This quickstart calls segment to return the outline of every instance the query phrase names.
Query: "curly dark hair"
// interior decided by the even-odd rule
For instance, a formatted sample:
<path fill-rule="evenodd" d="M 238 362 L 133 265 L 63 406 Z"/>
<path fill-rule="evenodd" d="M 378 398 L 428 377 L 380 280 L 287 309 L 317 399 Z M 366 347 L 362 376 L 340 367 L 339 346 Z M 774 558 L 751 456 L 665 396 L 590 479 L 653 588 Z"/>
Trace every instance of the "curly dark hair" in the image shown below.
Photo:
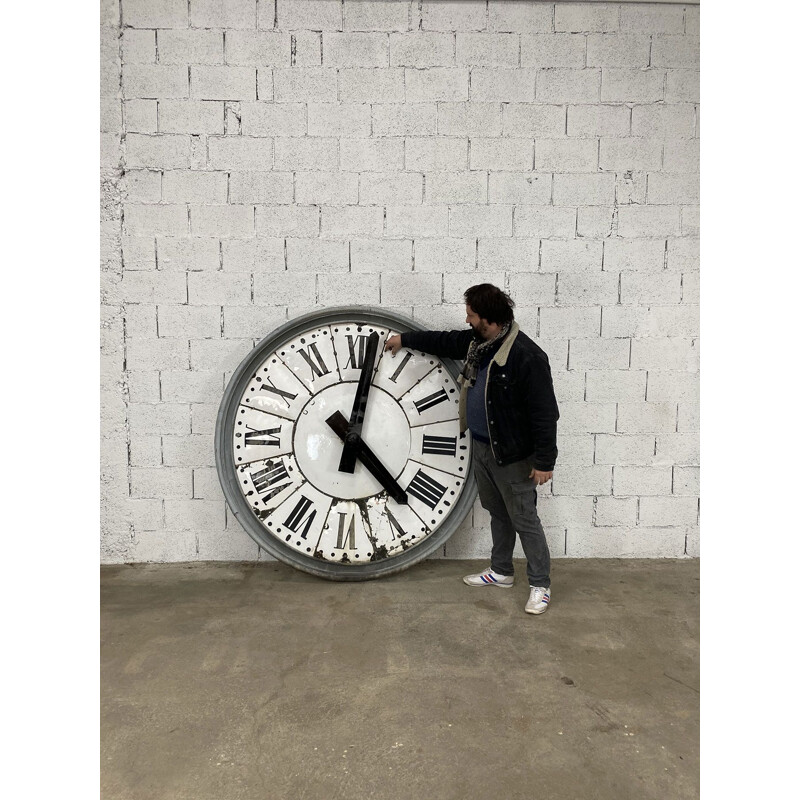
<path fill-rule="evenodd" d="M 495 323 L 503 325 L 514 320 L 513 310 L 515 303 L 506 293 L 492 284 L 485 283 L 473 286 L 467 289 L 464 294 L 464 299 L 467 305 L 481 318 L 490 323 Z"/>

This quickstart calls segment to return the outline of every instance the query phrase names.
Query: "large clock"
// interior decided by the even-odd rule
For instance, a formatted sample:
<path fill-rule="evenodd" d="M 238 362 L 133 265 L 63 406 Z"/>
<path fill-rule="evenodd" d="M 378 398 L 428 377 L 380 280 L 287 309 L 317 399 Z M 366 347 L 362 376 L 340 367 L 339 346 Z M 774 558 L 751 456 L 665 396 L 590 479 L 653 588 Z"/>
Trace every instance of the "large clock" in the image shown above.
<path fill-rule="evenodd" d="M 360 580 L 383 576 L 402 570 L 430 555 L 448 539 L 475 502 L 476 490 L 471 471 L 470 436 L 459 432 L 457 368 L 454 362 L 404 347 L 394 356 L 383 347 L 391 335 L 420 328 L 413 320 L 396 313 L 365 307 L 343 307 L 307 314 L 285 324 L 263 339 L 239 366 L 227 385 L 217 419 L 215 441 L 217 470 L 227 502 L 245 531 L 272 556 L 301 570 L 334 580 Z"/>

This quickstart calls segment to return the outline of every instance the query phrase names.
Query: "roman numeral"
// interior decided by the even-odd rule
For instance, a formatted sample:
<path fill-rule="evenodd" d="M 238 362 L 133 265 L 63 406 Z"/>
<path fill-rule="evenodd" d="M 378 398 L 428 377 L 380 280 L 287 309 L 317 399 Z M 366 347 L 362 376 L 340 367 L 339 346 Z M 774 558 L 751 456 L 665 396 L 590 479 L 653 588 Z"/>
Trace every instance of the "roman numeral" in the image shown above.
<path fill-rule="evenodd" d="M 245 446 L 259 445 L 262 446 L 280 446 L 280 441 L 279 435 L 281 430 L 280 426 L 275 428 L 260 430 L 253 429 L 248 426 L 249 431 L 244 434 Z"/>
<path fill-rule="evenodd" d="M 349 353 L 348 360 L 344 369 L 355 368 L 360 370 L 363 366 L 368 337 L 365 335 L 351 336 L 353 335 L 346 335 Z M 356 338 L 358 351 L 356 354 Z"/>
<path fill-rule="evenodd" d="M 289 392 L 276 387 L 268 376 L 266 383 L 262 383 L 259 390 L 268 391 L 282 397 L 287 406 L 291 406 L 289 400 L 294 400 L 297 396 L 297 394 L 293 394 Z"/>
<path fill-rule="evenodd" d="M 316 507 L 307 517 L 306 515 L 313 506 L 313 502 L 301 494 L 301 498 L 297 503 L 284 524 L 295 533 L 298 533 L 302 525 L 303 530 L 300 534 L 301 538 L 305 539 L 312 525 L 317 512 Z"/>
<path fill-rule="evenodd" d="M 420 414 L 430 408 L 448 399 L 447 393 L 443 387 L 437 392 L 427 396 L 418 401 L 414 401 L 414 404 Z"/>
<path fill-rule="evenodd" d="M 312 372 L 312 381 L 317 377 L 321 377 L 330 372 L 323 359 L 319 351 L 316 343 L 311 343 L 308 348 L 301 349 L 298 351 L 311 368 Z"/>
<path fill-rule="evenodd" d="M 398 377 L 408 363 L 412 356 L 412 353 L 406 353 L 401 363 L 389 379 L 392 382 L 396 383 Z"/>
<path fill-rule="evenodd" d="M 426 474 L 423 470 L 419 470 L 409 485 L 406 489 L 407 493 L 416 497 L 432 509 L 441 501 L 447 489 L 447 487 L 439 483 L 430 476 Z"/>
<path fill-rule="evenodd" d="M 264 469 L 257 472 L 251 472 L 250 475 L 254 488 L 258 494 L 263 496 L 263 499 L 268 500 L 280 491 L 286 485 L 290 483 L 291 479 L 282 461 L 276 466 L 268 466 Z"/>
<path fill-rule="evenodd" d="M 392 534 L 393 541 L 399 538 L 406 537 L 407 533 L 403 528 L 388 508 L 386 508 L 386 514 Z M 397 535 L 394 534 L 396 530 Z"/>
<path fill-rule="evenodd" d="M 456 437 L 446 437 L 427 435 L 423 435 L 422 453 L 425 454 L 456 456 L 457 445 L 457 441 Z"/>
<path fill-rule="evenodd" d="M 339 512 L 338 514 L 339 518 L 337 538 L 336 549 L 355 549 L 356 546 L 355 541 L 355 515 Z M 349 526 L 346 522 L 349 517 Z"/>

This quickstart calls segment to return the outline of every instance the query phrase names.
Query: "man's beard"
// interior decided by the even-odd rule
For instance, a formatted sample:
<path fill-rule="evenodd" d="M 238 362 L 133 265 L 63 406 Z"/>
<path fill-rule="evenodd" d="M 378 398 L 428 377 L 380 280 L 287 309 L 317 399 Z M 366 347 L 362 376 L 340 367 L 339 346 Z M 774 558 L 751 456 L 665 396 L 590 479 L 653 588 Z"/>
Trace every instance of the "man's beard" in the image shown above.
<path fill-rule="evenodd" d="M 484 341 L 489 338 L 487 334 L 485 326 L 481 323 L 474 325 L 470 324 L 471 329 L 472 327 L 473 336 L 476 340 L 480 341 Z"/>

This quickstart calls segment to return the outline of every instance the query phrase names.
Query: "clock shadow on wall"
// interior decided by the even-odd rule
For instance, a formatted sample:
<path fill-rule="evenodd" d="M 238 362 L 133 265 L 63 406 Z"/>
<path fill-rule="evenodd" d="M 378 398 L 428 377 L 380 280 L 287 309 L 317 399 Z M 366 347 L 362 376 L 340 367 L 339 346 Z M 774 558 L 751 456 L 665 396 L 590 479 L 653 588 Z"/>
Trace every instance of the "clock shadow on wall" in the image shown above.
<path fill-rule="evenodd" d="M 229 381 L 218 412 L 215 435 L 216 466 L 225 498 L 243 529 L 273 557 L 296 568 L 327 579 L 356 581 L 386 576 L 410 567 L 442 546 L 472 508 L 476 495 L 469 434 L 459 434 L 457 367 L 455 362 L 403 347 L 394 357 L 383 346 L 391 335 L 421 328 L 405 315 L 369 307 L 349 306 L 305 314 L 273 331 L 247 355 Z"/>

